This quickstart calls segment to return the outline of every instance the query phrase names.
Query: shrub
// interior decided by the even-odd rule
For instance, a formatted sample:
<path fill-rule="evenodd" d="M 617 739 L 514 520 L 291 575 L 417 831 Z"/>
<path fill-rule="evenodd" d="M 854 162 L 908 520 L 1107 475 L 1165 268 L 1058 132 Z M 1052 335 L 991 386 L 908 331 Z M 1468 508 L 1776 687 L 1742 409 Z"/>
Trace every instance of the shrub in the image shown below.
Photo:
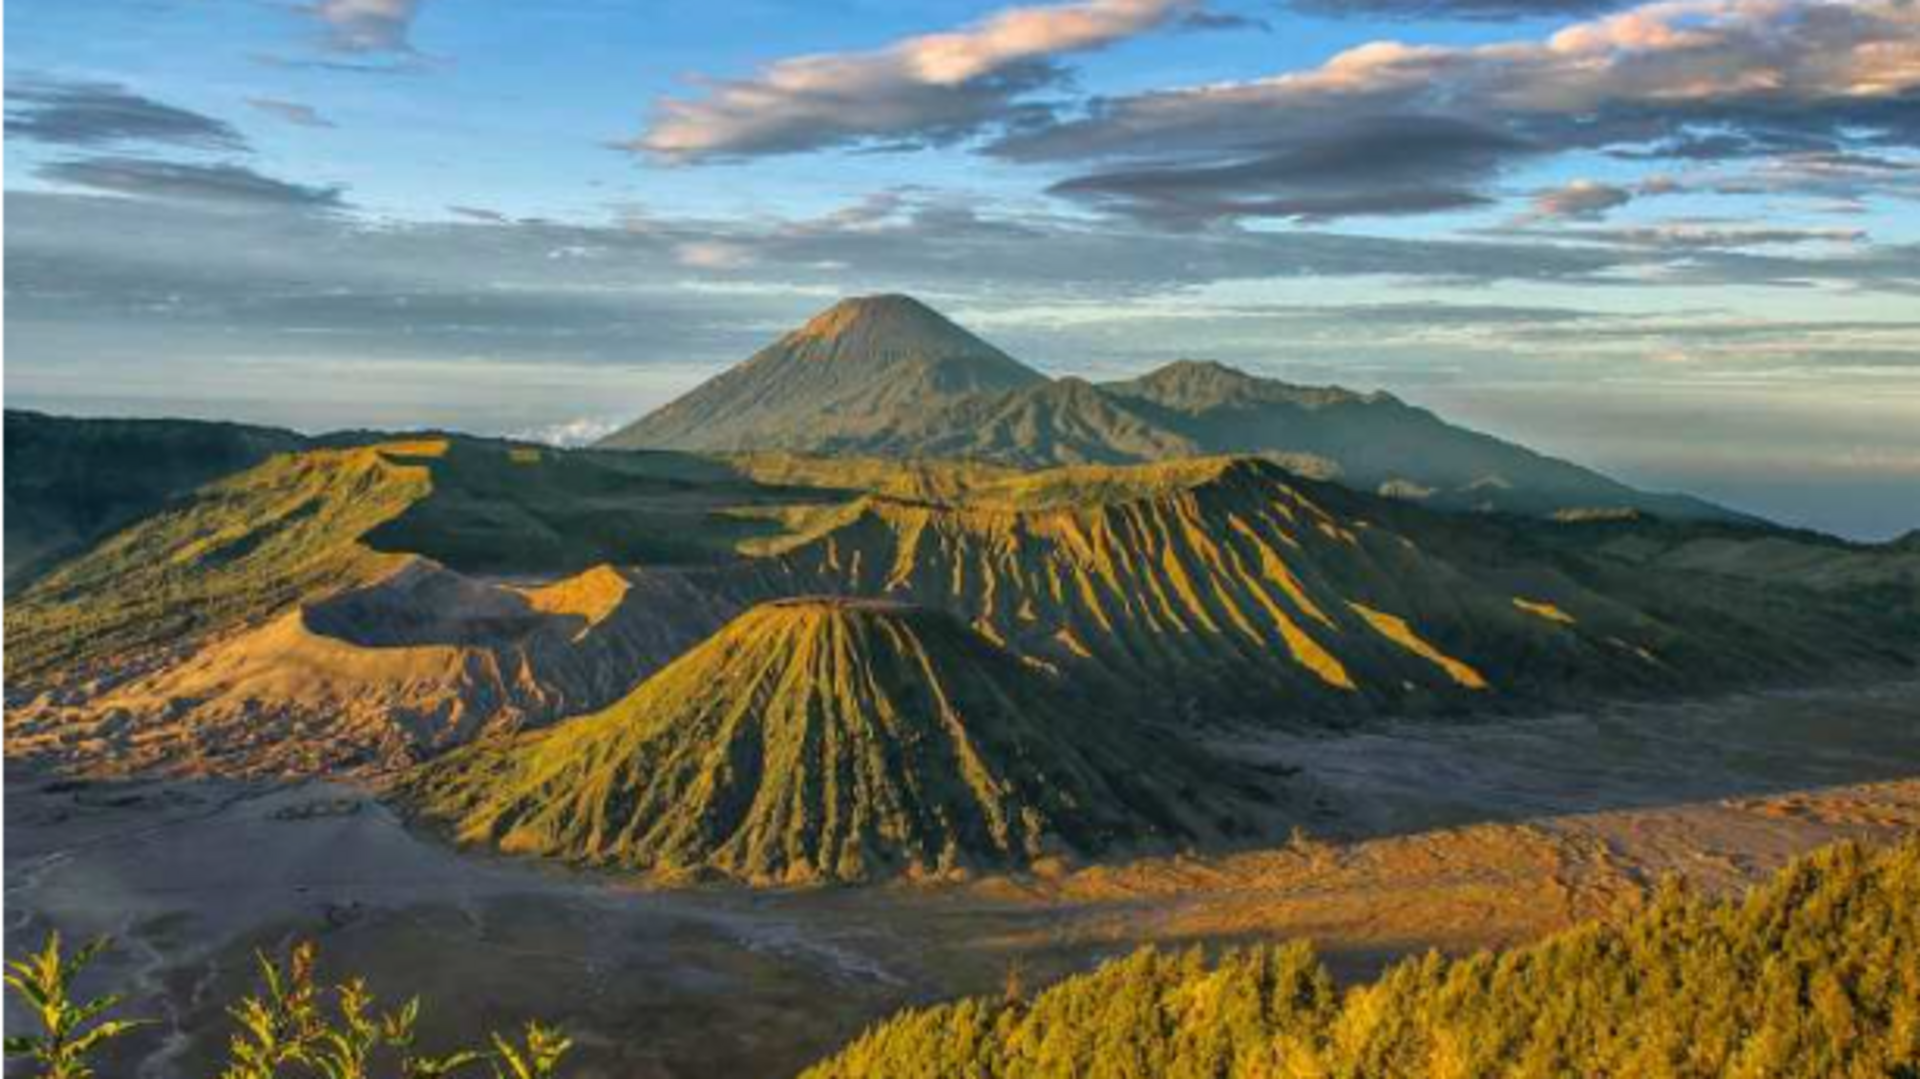
<path fill-rule="evenodd" d="M 418 997 L 386 1012 L 361 978 L 323 988 L 315 979 L 316 950 L 310 942 L 294 945 L 281 961 L 259 953 L 260 988 L 227 1009 L 237 1026 L 220 1079 L 449 1079 L 490 1067 L 494 1079 L 553 1079 L 571 1043 L 559 1030 L 530 1021 L 517 1038 L 493 1032 L 487 1045 L 437 1056 L 417 1054 L 414 1035 L 421 1008 Z M 40 1079 L 94 1079 L 92 1061 L 104 1044 L 141 1025 L 145 1021 L 107 1018 L 123 1001 L 115 994 L 80 1003 L 73 998 L 73 982 L 108 944 L 101 937 L 68 956 L 62 954 L 60 936 L 55 932 L 40 951 L 8 965 L 7 984 L 39 1026 L 39 1033 L 5 1038 L 6 1058 L 32 1060 Z"/>

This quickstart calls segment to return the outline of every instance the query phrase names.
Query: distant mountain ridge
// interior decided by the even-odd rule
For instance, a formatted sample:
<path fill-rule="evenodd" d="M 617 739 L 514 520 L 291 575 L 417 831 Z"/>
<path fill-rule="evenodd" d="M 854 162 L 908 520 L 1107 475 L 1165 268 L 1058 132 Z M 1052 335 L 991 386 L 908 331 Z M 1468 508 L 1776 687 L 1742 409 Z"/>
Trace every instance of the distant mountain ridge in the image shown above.
<path fill-rule="evenodd" d="M 1081 464 L 1123 464 L 1225 454 L 1262 454 L 1307 475 L 1444 509 L 1516 512 L 1531 515 L 1636 511 L 1681 519 L 1753 520 L 1691 496 L 1643 492 L 1587 469 L 1451 423 L 1385 393 L 1293 385 L 1209 361 L 1180 360 L 1133 379 L 1102 383 L 1044 376 L 909 297 L 893 295 L 844 300 L 740 364 L 602 441 L 602 448 L 737 452 L 766 450 L 980 461 L 1025 468 Z"/>

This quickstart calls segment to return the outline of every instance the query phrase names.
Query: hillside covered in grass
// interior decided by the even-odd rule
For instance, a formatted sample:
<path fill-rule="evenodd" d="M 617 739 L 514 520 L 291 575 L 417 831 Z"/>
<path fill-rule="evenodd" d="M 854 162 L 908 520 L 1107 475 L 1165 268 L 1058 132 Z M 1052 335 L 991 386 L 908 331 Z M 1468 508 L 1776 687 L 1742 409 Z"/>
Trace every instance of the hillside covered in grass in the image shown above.
<path fill-rule="evenodd" d="M 199 486 L 255 466 L 272 455 L 301 448 L 308 442 L 291 431 L 240 424 L 154 419 L 79 419 L 8 409 L 4 421 L 5 451 L 11 465 L 5 471 L 5 570 L 9 584 L 22 584 L 62 555 L 78 552 L 117 528 L 144 517 Z"/>
<path fill-rule="evenodd" d="M 1803 858 L 1740 901 L 1710 901 L 1671 887 L 1624 924 L 1585 926 L 1506 953 L 1405 960 L 1371 983 L 1340 991 L 1306 944 L 1243 947 L 1210 960 L 1197 950 L 1178 953 L 1144 950 L 1033 995 L 969 1000 L 904 1013 L 879 1025 L 805 1074 L 805 1079 L 1200 1079 L 1474 1079 L 1478 1077 L 1894 1077 L 1920 1074 L 1920 839 L 1875 854 L 1848 843 Z"/>
<path fill-rule="evenodd" d="M 600 713 L 512 739 L 483 742 L 425 766 L 401 786 L 401 799 L 425 817 L 445 822 L 459 839 L 579 863 L 674 875 L 712 873 L 770 884 L 849 879 L 1027 864 L 1044 857 L 1253 834 L 1246 774 L 1142 729 L 1127 716 L 1092 713 L 1054 683 L 946 614 L 874 601 L 795 598 L 756 607 Z"/>
<path fill-rule="evenodd" d="M 1181 721 L 1339 723 L 1382 713 L 1451 714 L 1614 696 L 1654 696 L 1832 673 L 1838 664 L 1912 666 L 1912 639 L 1886 611 L 1832 601 L 1784 576 L 1759 590 L 1747 580 L 1671 572 L 1592 555 L 1584 524 L 1439 513 L 1303 478 L 1262 459 L 1226 456 L 1118 467 L 1088 466 L 974 476 L 951 502 L 872 497 L 830 529 L 741 569 L 760 594 L 811 592 L 882 597 L 950 611 L 1017 653 L 1046 663 L 1108 704 Z"/>
<path fill-rule="evenodd" d="M 755 604 L 808 595 L 877 600 L 942 612 L 1066 689 L 1077 712 L 1115 715 L 1178 732 L 1344 727 L 1379 716 L 1451 717 L 1912 671 L 1920 654 L 1915 582 L 1901 550 L 1842 549 L 1776 530 L 1629 520 L 1559 522 L 1512 516 L 1447 514 L 1305 478 L 1263 458 L 1232 457 L 1026 471 L 960 463 L 560 450 L 453 437 L 290 452 L 176 498 L 8 598 L 8 751 L 98 773 L 291 774 L 391 772 L 479 737 L 533 728 L 606 708 Z"/>

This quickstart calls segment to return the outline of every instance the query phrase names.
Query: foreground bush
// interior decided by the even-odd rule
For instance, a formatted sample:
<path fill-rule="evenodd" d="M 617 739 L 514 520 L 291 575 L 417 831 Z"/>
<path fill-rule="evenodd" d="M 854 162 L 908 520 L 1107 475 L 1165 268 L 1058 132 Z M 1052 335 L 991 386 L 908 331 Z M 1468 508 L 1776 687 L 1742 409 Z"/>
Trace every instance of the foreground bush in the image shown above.
<path fill-rule="evenodd" d="M 1147 949 L 1025 999 L 976 999 L 905 1013 L 881 1024 L 808 1073 L 805 1079 L 1141 1079 L 1343 1079 L 1523 1077 L 1920 1077 L 1920 838 L 1875 855 L 1854 844 L 1837 845 L 1795 863 L 1741 901 L 1711 902 L 1671 885 L 1624 925 L 1579 927 L 1529 947 L 1450 960 L 1434 955 L 1401 962 L 1375 982 L 1340 993 L 1307 945 L 1236 949 L 1209 963 L 1198 949 L 1174 954 Z"/>
<path fill-rule="evenodd" d="M 380 1011 L 378 1001 L 359 978 L 323 989 L 314 978 L 315 950 L 311 944 L 299 944 L 280 963 L 260 955 L 260 990 L 227 1009 L 237 1025 L 220 1079 L 385 1079 L 447 1079 L 489 1067 L 495 1079 L 552 1079 L 571 1043 L 556 1030 L 530 1022 L 519 1040 L 493 1033 L 490 1046 L 437 1056 L 417 1055 L 414 1044 L 419 1005 L 417 997 L 393 1011 Z M 34 1034 L 6 1036 L 5 1057 L 31 1061 L 40 1079 L 92 1079 L 97 1073 L 92 1063 L 104 1044 L 142 1025 L 143 1021 L 108 1018 L 121 1004 L 121 997 L 110 995 L 82 1002 L 74 997 L 73 982 L 106 945 L 99 939 L 66 956 L 57 933 L 50 936 L 41 951 L 7 965 L 6 984 L 39 1029 Z"/>

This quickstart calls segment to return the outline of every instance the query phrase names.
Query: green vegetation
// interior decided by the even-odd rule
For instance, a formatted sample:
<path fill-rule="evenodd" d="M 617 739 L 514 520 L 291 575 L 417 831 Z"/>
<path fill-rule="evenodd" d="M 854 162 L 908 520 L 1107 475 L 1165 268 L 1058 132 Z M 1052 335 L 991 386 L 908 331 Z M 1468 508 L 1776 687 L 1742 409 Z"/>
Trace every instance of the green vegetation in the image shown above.
<path fill-rule="evenodd" d="M 395 1010 L 381 1011 L 377 997 L 357 978 L 323 989 L 315 980 L 316 951 L 309 942 L 293 946 L 283 963 L 259 955 L 260 990 L 227 1009 L 236 1026 L 221 1079 L 375 1079 L 451 1079 L 487 1065 L 495 1079 L 553 1079 L 572 1044 L 559 1030 L 530 1022 L 518 1039 L 494 1032 L 487 1047 L 434 1056 L 415 1052 L 420 1003 L 416 997 Z M 101 938 L 64 957 L 58 933 L 50 935 L 42 951 L 8 964 L 7 984 L 38 1025 L 38 1033 L 6 1037 L 5 1056 L 32 1061 L 36 1079 L 93 1079 L 108 1043 L 143 1025 L 144 1021 L 106 1018 L 123 1003 L 115 994 L 80 1003 L 73 997 L 73 984 L 107 944 Z"/>
<path fill-rule="evenodd" d="M 385 446 L 280 455 L 253 469 L 201 489 L 57 568 L 8 605 L 6 616 L 6 673 L 11 691 L 61 672 L 105 663 L 124 669 L 158 650 L 176 649 L 207 633 L 261 619 L 301 599 L 365 583 L 396 562 L 367 549 L 358 538 L 424 496 L 431 483 L 424 465 L 399 463 Z"/>
<path fill-rule="evenodd" d="M 1024 864 L 1052 854 L 1095 853 L 1125 844 L 1166 843 L 1247 831 L 1237 772 L 1137 729 L 1119 716 L 1099 718 L 1062 696 L 1050 681 L 945 614 L 878 603 L 818 599 L 770 603 L 750 611 L 606 711 L 512 740 L 477 744 L 426 766 L 403 785 L 400 796 L 427 816 L 449 822 L 459 839 L 579 862 L 673 875 L 714 873 L 767 883 L 859 879 L 896 873 L 942 873 L 984 865 Z"/>
<path fill-rule="evenodd" d="M 709 562 L 735 557 L 735 547 L 783 533 L 778 513 L 755 517 L 744 508 L 846 503 L 846 493 L 761 485 L 722 463 L 669 454 L 566 453 L 469 440 L 430 439 L 284 454 L 184 496 L 37 580 L 8 607 L 6 664 L 10 689 L 25 689 L 57 673 L 107 663 L 125 670 L 159 650 L 177 650 L 216 632 L 258 623 L 296 603 L 310 603 L 378 579 L 415 554 L 475 573 L 546 574 L 577 571 L 601 563 Z"/>
<path fill-rule="evenodd" d="M 154 512 L 171 500 L 201 485 L 250 468 L 275 454 L 301 448 L 305 441 L 293 432 L 245 425 L 178 420 L 75 419 L 8 409 L 4 421 L 5 452 L 10 465 L 5 472 L 5 571 L 10 586 L 23 584 L 64 556 L 74 554 L 115 529 Z"/>
<path fill-rule="evenodd" d="M 108 1042 L 135 1029 L 140 1022 L 105 1017 L 122 1004 L 120 996 L 110 995 L 83 1001 L 76 999 L 73 982 L 107 945 L 104 939 L 95 940 L 71 955 L 63 955 L 59 934 L 50 934 L 41 951 L 7 963 L 6 984 L 39 1028 L 36 1034 L 7 1034 L 4 1053 L 8 1059 L 22 1058 L 34 1062 L 44 1079 L 91 1079 L 96 1073 L 89 1060 Z"/>
<path fill-rule="evenodd" d="M 1089 466 L 980 477 L 943 505 L 873 496 L 842 524 L 740 571 L 760 578 L 745 598 L 800 592 L 881 597 L 949 611 L 1017 654 L 1045 662 L 1102 707 L 1171 722 L 1335 723 L 1380 712 L 1453 714 L 1513 701 L 1536 706 L 1605 695 L 1693 692 L 1802 674 L 1831 678 L 1837 661 L 1912 666 L 1911 641 L 1880 611 L 1861 611 L 1790 586 L 1756 590 L 1744 581 L 1648 572 L 1584 552 L 1568 526 L 1521 518 L 1447 515 L 1302 479 L 1256 458 L 1207 458 L 1125 467 Z M 1550 603 L 1578 619 L 1571 625 L 1544 620 L 1513 605 L 1516 595 Z"/>
<path fill-rule="evenodd" d="M 788 514 L 803 522 L 805 511 L 829 511 L 851 500 L 850 493 L 760 482 L 721 462 L 677 453 L 650 454 L 568 451 L 456 439 L 426 464 L 432 475 L 428 494 L 365 538 L 374 549 L 424 555 L 464 573 L 549 575 L 576 572 L 599 564 L 644 565 L 710 563 L 734 557 L 744 547 L 778 542 L 788 531 Z"/>
<path fill-rule="evenodd" d="M 1670 885 L 1624 924 L 1585 926 L 1503 954 L 1407 959 L 1371 983 L 1340 992 L 1306 944 L 1242 947 L 1209 962 L 1198 949 L 1175 954 L 1145 950 L 1031 996 L 969 1000 L 902 1014 L 873 1028 L 834 1057 L 805 1073 L 807 1079 L 1103 1079 L 1141 1076 L 1224 1079 L 1470 1079 L 1474 1077 L 1895 1077 L 1920 1075 L 1920 839 L 1876 854 L 1845 843 L 1800 860 L 1740 901 L 1710 901 Z"/>

